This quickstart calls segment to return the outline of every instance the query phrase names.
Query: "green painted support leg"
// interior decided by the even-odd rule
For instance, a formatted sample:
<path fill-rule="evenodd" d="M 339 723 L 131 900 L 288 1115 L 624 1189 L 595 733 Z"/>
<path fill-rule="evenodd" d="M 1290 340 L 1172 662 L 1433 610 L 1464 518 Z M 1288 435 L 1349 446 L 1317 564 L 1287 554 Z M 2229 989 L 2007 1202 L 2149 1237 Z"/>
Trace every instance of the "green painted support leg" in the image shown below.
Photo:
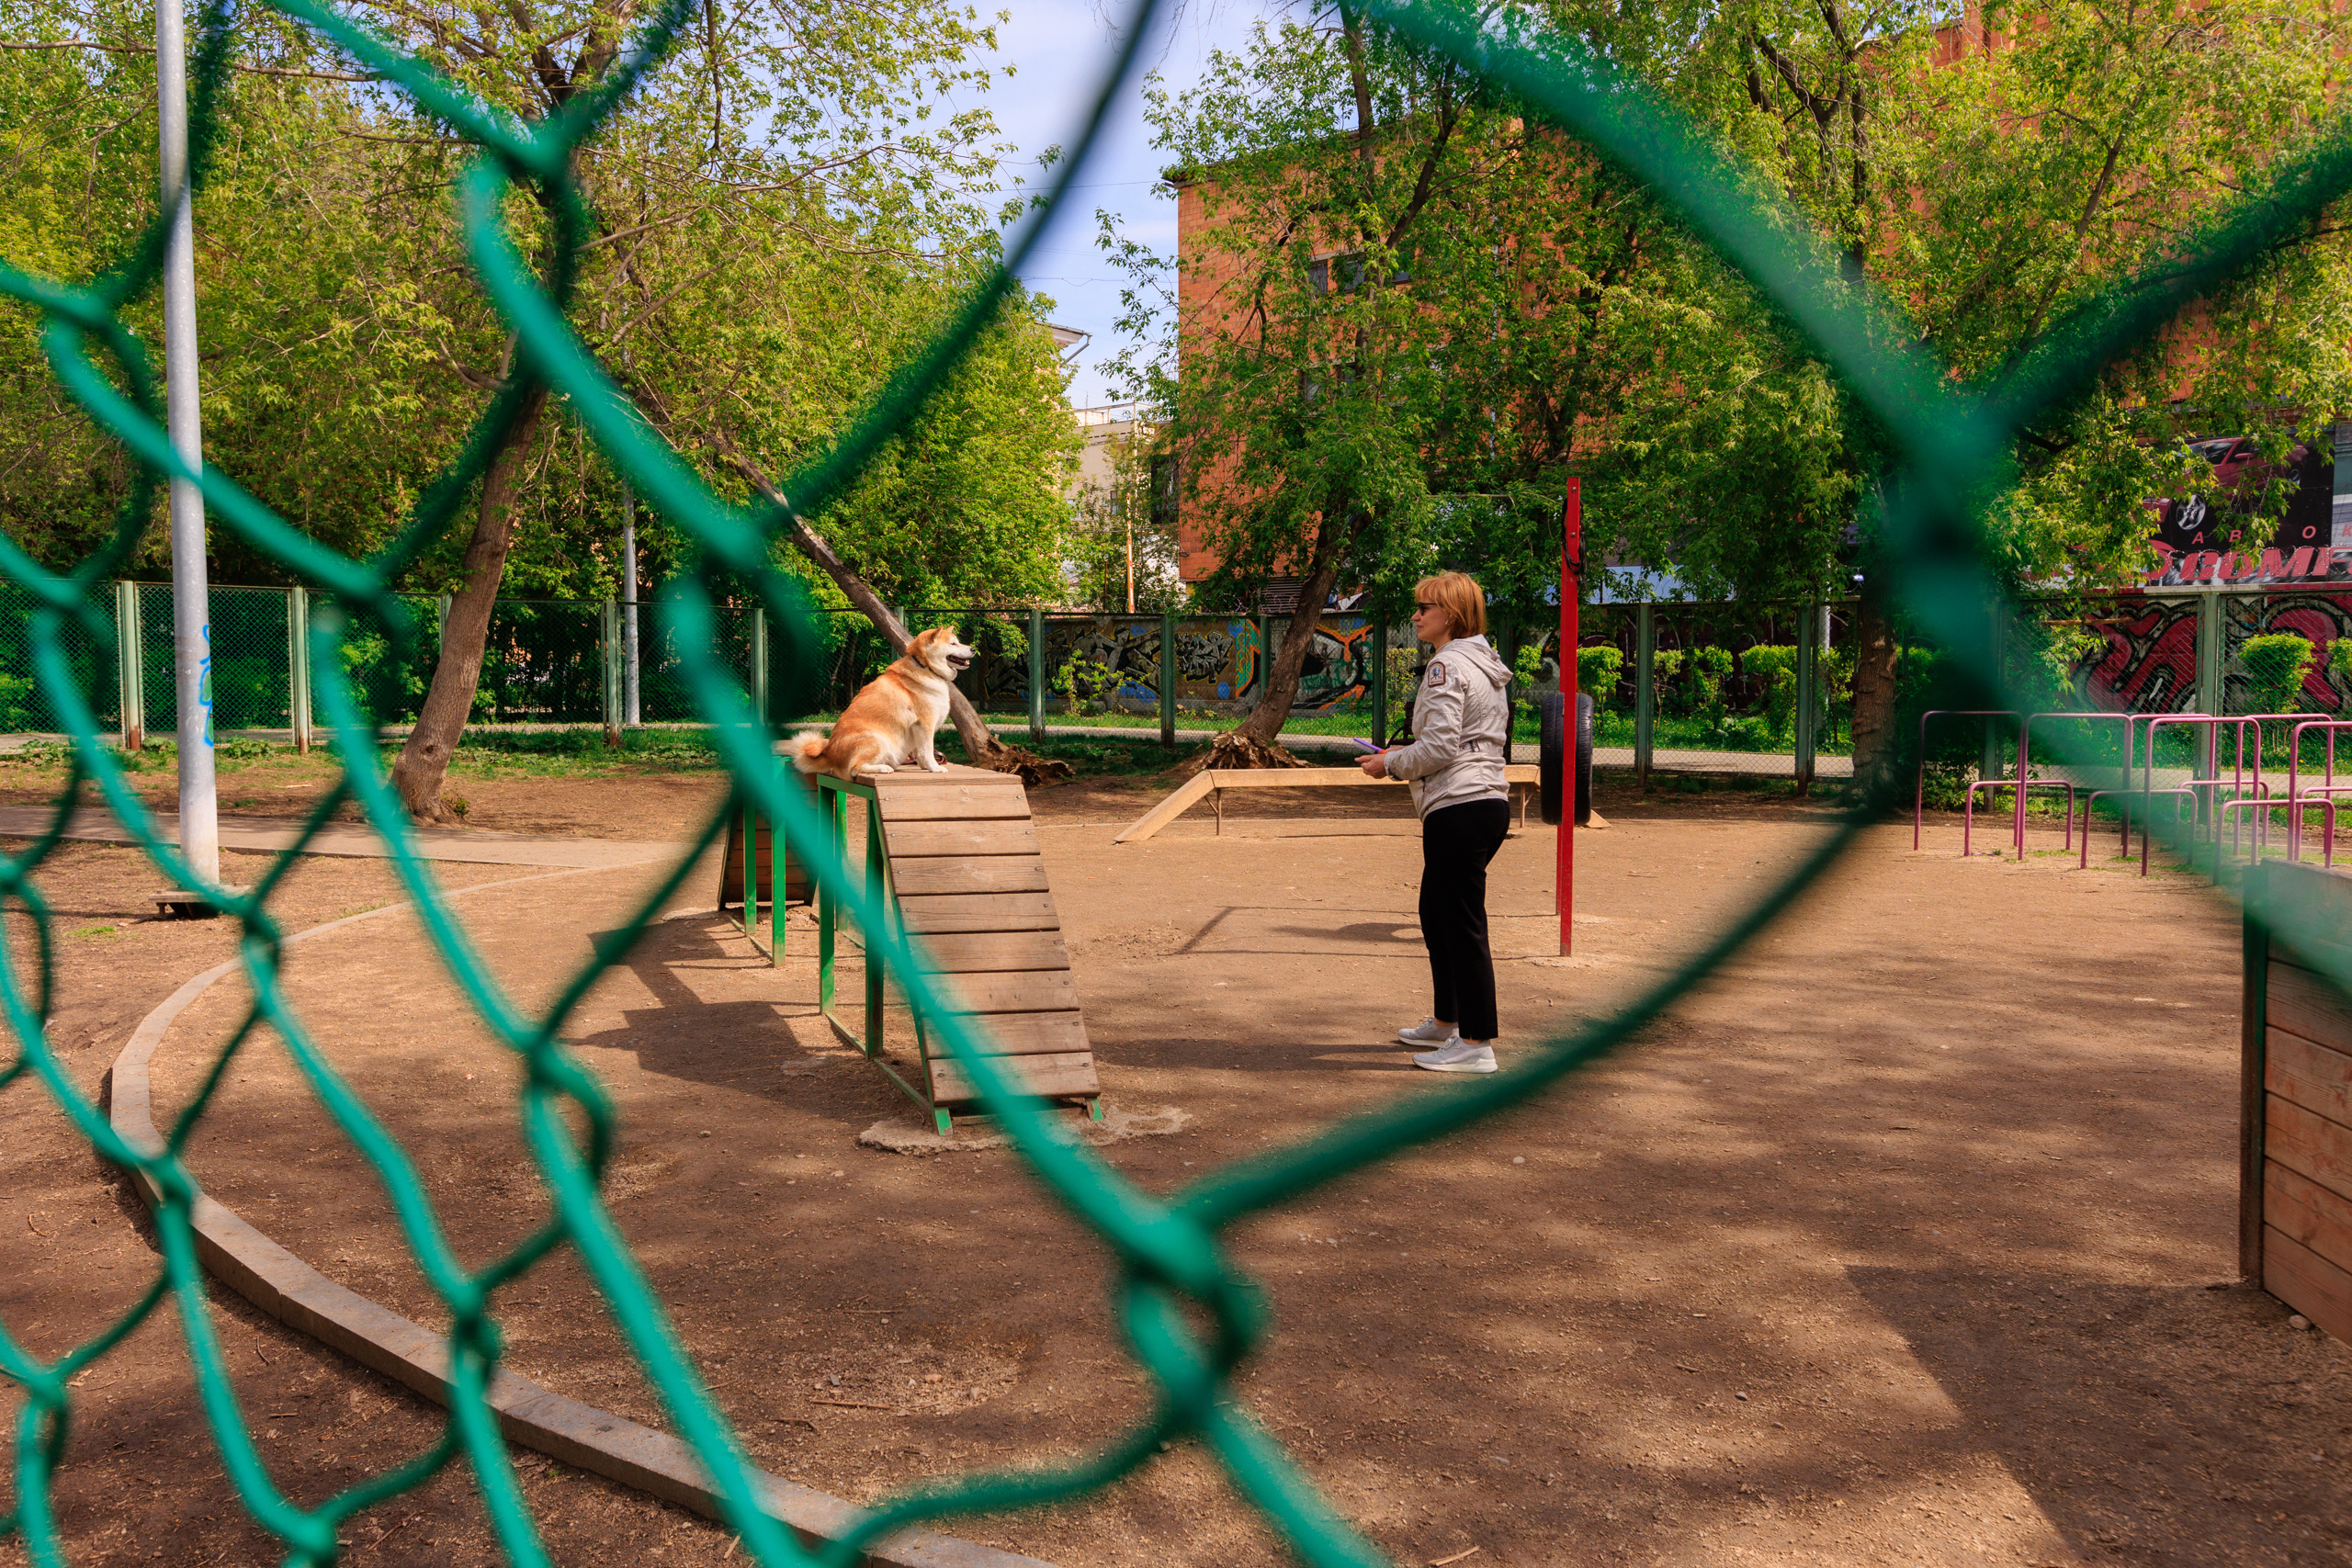
<path fill-rule="evenodd" d="M 839 909 L 834 895 L 820 886 L 819 893 L 819 960 L 818 1001 L 820 1016 L 832 1019 L 836 988 L 836 949 Z M 844 838 L 845 816 L 843 797 L 837 790 L 825 790 L 828 851 L 835 864 L 840 862 Z"/>
<path fill-rule="evenodd" d="M 747 938 L 755 937 L 759 907 L 759 894 L 756 877 L 757 859 L 756 833 L 757 815 L 752 799 L 747 794 L 743 799 L 741 816 L 742 870 L 741 880 L 741 925 Z"/>
<path fill-rule="evenodd" d="M 952 1134 L 953 1127 L 953 1115 L 947 1109 L 933 1106 L 933 1111 L 937 1132 L 944 1136 Z"/>
<path fill-rule="evenodd" d="M 865 970 L 865 1018 L 864 1051 L 870 1057 L 879 1055 L 883 1050 L 884 1013 L 884 968 L 880 933 L 866 933 L 864 942 Z M 870 898 L 880 899 L 884 886 L 884 861 L 878 800 L 868 799 L 866 813 L 866 841 L 865 862 L 865 889 Z"/>
<path fill-rule="evenodd" d="M 771 879 L 769 891 L 771 922 L 770 959 L 772 967 L 781 965 L 786 958 L 787 933 L 786 897 L 788 885 L 786 872 L 787 854 L 785 824 L 780 818 L 772 824 L 770 859 Z"/>
<path fill-rule="evenodd" d="M 1096 1122 L 1102 1122 L 1106 1119 L 1102 1099 L 1098 1096 L 1088 1098 L 1087 1106 L 1090 1119 Z"/>

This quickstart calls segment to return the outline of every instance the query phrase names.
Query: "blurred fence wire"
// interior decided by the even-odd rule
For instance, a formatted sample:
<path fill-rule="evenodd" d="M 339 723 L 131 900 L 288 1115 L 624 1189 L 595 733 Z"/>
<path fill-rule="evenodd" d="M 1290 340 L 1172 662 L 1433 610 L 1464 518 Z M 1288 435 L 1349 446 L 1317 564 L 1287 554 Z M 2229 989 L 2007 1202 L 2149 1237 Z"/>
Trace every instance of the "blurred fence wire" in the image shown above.
<path fill-rule="evenodd" d="M 540 1016 L 526 1015 L 495 986 L 413 847 L 402 811 L 373 767 L 353 766 L 311 826 L 354 796 L 385 837 L 443 964 L 526 1074 L 517 1113 L 552 1198 L 546 1228 L 481 1268 L 459 1262 L 404 1151 L 343 1082 L 276 980 L 285 932 L 270 902 L 300 844 L 248 890 L 205 889 L 240 927 L 253 1010 L 226 1051 L 266 1027 L 390 1193 L 416 1261 L 447 1313 L 453 1398 L 444 1436 L 407 1462 L 306 1507 L 277 1487 L 249 1437 L 207 1311 L 189 1215 L 198 1186 L 178 1154 L 203 1096 L 155 1147 L 127 1145 L 81 1090 L 44 1030 L 51 919 L 40 879 L 54 835 L 0 863 L 0 887 L 30 919 L 8 925 L 0 1001 L 15 1045 L 0 1087 L 35 1082 L 106 1159 L 140 1168 L 156 1187 L 161 1267 L 137 1306 L 69 1355 L 44 1361 L 0 1328 L 0 1370 L 21 1389 L 11 1507 L 0 1523 L 42 1565 L 64 1561 L 51 1482 L 67 1450 L 75 1381 L 153 1311 L 177 1310 L 209 1428 L 242 1505 L 299 1565 L 333 1561 L 342 1525 L 464 1457 L 509 1560 L 548 1561 L 483 1394 L 501 1356 L 496 1296 L 560 1247 L 587 1269 L 681 1438 L 697 1454 L 746 1554 L 766 1564 L 849 1562 L 867 1541 L 910 1521 L 1073 1498 L 1154 1461 L 1169 1439 L 1199 1441 L 1301 1559 L 1330 1568 L 1381 1561 L 1246 1408 L 1230 1380 L 1270 1327 L 1264 1292 L 1233 1266 L 1220 1237 L 1244 1217 L 1520 1103 L 1630 1039 L 1776 917 L 1849 847 L 1866 816 L 1852 812 L 1686 965 L 1611 1019 L 1530 1051 L 1509 1072 L 1366 1114 L 1158 1197 L 1051 1131 L 1044 1109 L 1020 1097 L 849 866 L 816 852 L 808 869 L 875 942 L 1035 1173 L 1118 1262 L 1110 1310 L 1156 1392 L 1150 1413 L 1107 1448 L 1069 1466 L 938 1481 L 884 1503 L 845 1540 L 806 1547 L 761 1507 L 742 1450 L 605 1211 L 597 1188 L 615 1139 L 610 1101 L 559 1036 L 574 1004 L 672 900 L 683 864 Z M 829 630 L 770 556 L 784 514 L 723 499 L 654 438 L 566 321 L 567 282 L 591 231 L 569 154 L 661 61 L 693 13 L 687 0 L 657 4 L 609 72 L 546 122 L 521 124 L 329 6 L 278 0 L 278 6 L 478 150 L 455 183 L 465 239 L 482 288 L 516 335 L 515 373 L 396 539 L 367 560 L 341 557 L 272 513 L 216 468 L 187 474 L 164 437 L 158 384 L 123 312 L 156 283 L 164 219 L 118 270 L 84 284 L 32 276 L 0 260 L 0 292 L 40 314 L 60 382 L 138 465 L 134 488 L 107 544 L 62 575 L 0 538 L 11 626 L 0 700 L 74 740 L 74 795 L 94 785 L 175 886 L 199 886 L 99 739 L 119 724 L 121 680 L 102 677 L 117 638 L 107 585 L 121 575 L 166 477 L 195 479 L 214 521 L 321 596 L 303 639 L 322 718 L 350 759 L 371 755 L 370 719 L 410 697 L 432 655 L 433 609 L 394 591 L 540 387 L 552 388 L 634 491 L 696 544 L 698 567 L 663 591 L 649 642 L 666 650 L 648 705 L 707 722 L 740 794 L 804 846 L 826 842 L 816 807 L 780 776 L 747 687 L 740 615 L 763 613 L 775 671 L 770 719 L 805 714 L 879 655 L 854 628 Z M 1883 485 L 1883 580 L 1918 638 L 1997 706 L 2002 594 L 1968 501 L 1996 490 L 2016 428 L 2084 391 L 2101 365 L 2160 330 L 2183 300 L 2227 277 L 2352 185 L 2352 146 L 2338 127 L 2277 167 L 2270 184 L 2064 321 L 1997 386 L 1956 384 L 1692 123 L 1568 38 L 1498 33 L 1454 0 L 1362 0 L 1370 18 L 1468 65 L 1650 185 L 1780 308 L 1867 410 L 1896 457 Z M 975 342 L 1051 216 L 1047 210 L 1011 243 L 1002 267 L 824 454 L 782 485 L 804 513 L 820 515 Z M 494 704 L 579 712 L 597 633 L 578 606 L 506 608 L 509 657 L 489 682 Z M 277 723 L 288 636 L 280 602 L 265 593 L 216 610 L 243 717 Z M 1048 209 L 1065 194 L 1151 32 L 1157 0 L 1143 0 L 1125 18 L 1091 112 L 1042 192 Z M 201 163 L 222 107 L 233 11 L 213 0 L 198 32 L 192 143 Z M 549 219 L 543 273 L 533 269 L 503 217 L 519 186 Z M 1689 616 L 1657 645 L 1690 655 L 1730 635 Z M 750 604 L 716 604 L 718 582 L 749 585 Z M 170 682 L 144 669 L 149 716 Z"/>

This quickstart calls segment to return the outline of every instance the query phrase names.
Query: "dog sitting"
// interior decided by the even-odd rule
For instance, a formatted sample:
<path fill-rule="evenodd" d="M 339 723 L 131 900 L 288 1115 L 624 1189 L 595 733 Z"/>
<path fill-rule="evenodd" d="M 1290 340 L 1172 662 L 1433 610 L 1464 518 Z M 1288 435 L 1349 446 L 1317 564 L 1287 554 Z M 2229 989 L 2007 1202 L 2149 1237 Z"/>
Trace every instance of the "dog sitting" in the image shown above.
<path fill-rule="evenodd" d="M 947 715 L 953 678 L 972 662 L 975 649 L 960 642 L 952 628 L 939 627 L 913 637 L 903 655 L 855 694 L 827 736 L 811 733 L 797 737 L 788 750 L 796 767 L 803 773 L 821 773 L 845 780 L 890 773 L 910 761 L 932 773 L 945 771 L 935 753 L 934 734 Z"/>

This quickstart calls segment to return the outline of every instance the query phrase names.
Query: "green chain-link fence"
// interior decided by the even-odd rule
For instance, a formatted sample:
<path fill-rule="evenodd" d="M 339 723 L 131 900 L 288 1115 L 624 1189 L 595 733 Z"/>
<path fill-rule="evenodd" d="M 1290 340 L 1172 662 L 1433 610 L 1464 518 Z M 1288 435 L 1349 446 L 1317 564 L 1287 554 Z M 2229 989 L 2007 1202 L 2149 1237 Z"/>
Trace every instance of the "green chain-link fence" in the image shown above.
<path fill-rule="evenodd" d="M 494 984 L 412 848 L 402 812 L 375 771 L 356 768 L 313 821 L 355 796 L 385 836 L 445 966 L 526 1072 L 520 1124 L 555 1201 L 547 1229 L 479 1269 L 459 1262 L 406 1155 L 340 1078 L 276 982 L 283 940 L 270 902 L 300 844 L 246 891 L 206 890 L 239 926 L 254 1003 L 230 1052 L 265 1023 L 283 1041 L 323 1106 L 372 1165 L 448 1318 L 453 1390 L 444 1437 L 412 1461 L 305 1508 L 277 1490 L 251 1443 L 208 1314 L 189 1214 L 198 1189 L 178 1153 L 208 1099 L 200 1093 L 158 1149 L 130 1147 L 83 1095 L 44 1032 L 49 916 L 38 876 L 55 836 L 0 863 L 0 890 L 30 913 L 41 940 L 0 962 L 0 1005 L 16 1043 L 0 1087 L 35 1080 L 99 1153 L 153 1181 L 162 1265 L 143 1300 L 101 1335 L 50 1361 L 0 1330 L 0 1368 L 25 1393 L 13 1453 L 14 1504 L 0 1524 L 44 1566 L 63 1561 L 50 1488 L 71 1429 L 74 1381 L 165 1303 L 177 1309 L 209 1427 L 243 1507 L 301 1564 L 332 1562 L 341 1523 L 466 1457 L 502 1547 L 517 1564 L 547 1562 L 483 1394 L 500 1355 L 494 1296 L 560 1246 L 577 1254 L 753 1560 L 773 1565 L 849 1561 L 865 1542 L 910 1521 L 1071 1497 L 1153 1461 L 1168 1438 L 1198 1439 L 1302 1560 L 1332 1567 L 1379 1562 L 1232 1393 L 1230 1377 L 1266 1332 L 1263 1295 L 1229 1263 L 1219 1236 L 1239 1219 L 1520 1103 L 1629 1040 L 1781 912 L 1854 841 L 1856 813 L 1688 964 L 1612 1018 L 1534 1051 L 1508 1073 L 1408 1100 L 1155 1198 L 1084 1149 L 1052 1138 L 1044 1111 L 1019 1097 L 845 864 L 813 854 L 809 870 L 872 938 L 1037 1176 L 1118 1259 L 1114 1315 L 1158 1391 L 1152 1414 L 1099 1453 L 1069 1467 L 959 1479 L 888 1502 L 847 1540 L 807 1549 L 757 1506 L 741 1449 L 684 1354 L 597 1193 L 615 1131 L 609 1100 L 558 1036 L 575 1003 L 675 895 L 682 864 L 542 1016 L 526 1016 Z M 781 513 L 726 502 L 654 439 L 565 322 L 569 278 L 591 231 L 567 155 L 660 59 L 692 12 L 686 0 L 661 4 L 610 72 L 543 124 L 520 124 L 316 0 L 277 3 L 480 150 L 455 184 L 467 244 L 486 294 L 517 335 L 516 372 L 395 540 L 365 561 L 325 549 L 213 469 L 188 475 L 171 452 L 148 353 L 120 317 L 155 281 L 165 228 L 160 220 L 119 269 L 78 286 L 0 265 L 0 291 L 40 313 L 54 373 L 140 467 L 133 491 L 107 545 L 61 576 L 0 538 L 0 572 L 28 614 L 28 640 L 0 649 L 29 663 L 38 699 L 75 742 L 74 794 L 93 784 L 173 884 L 198 886 L 100 744 L 108 721 L 92 671 L 112 645 L 102 587 L 122 571 L 167 475 L 195 479 L 217 524 L 318 591 L 324 607 L 308 628 L 320 706 L 348 757 L 371 755 L 366 718 L 430 651 L 432 621 L 390 587 L 442 530 L 539 386 L 551 386 L 639 494 L 699 545 L 701 569 L 666 590 L 661 615 L 695 716 L 708 722 L 740 792 L 805 846 L 825 842 L 816 807 L 781 777 L 723 644 L 710 585 L 722 577 L 756 587 L 780 671 L 814 673 L 827 643 L 796 586 L 768 560 Z M 1966 671 L 1996 668 L 1986 606 L 2000 598 L 1969 502 L 1999 489 L 2009 437 L 2023 421 L 2082 393 L 2098 369 L 2352 186 L 2352 141 L 2339 129 L 2275 170 L 2272 184 L 2077 313 L 1995 386 L 1957 385 L 1690 124 L 1571 39 L 1493 31 L 1487 15 L 1444 0 L 1362 0 L 1371 19 L 1470 65 L 1654 187 L 1805 333 L 1900 454 L 1883 486 L 1885 583 L 1926 640 Z M 829 450 L 782 488 L 818 515 L 971 345 L 1043 226 L 1012 244 L 1002 270 Z M 212 0 L 198 33 L 193 126 L 198 192 L 226 77 L 232 12 Z M 1142 0 L 1082 132 L 1044 192 L 1050 205 L 1078 173 L 1150 28 L 1154 0 Z M 544 286 L 502 220 L 506 197 L 528 186 L 550 220 Z M 520 666 L 518 706 L 570 703 L 576 659 Z M 265 626 L 236 627 L 238 658 L 273 659 Z M 809 710 L 814 682 L 772 694 L 778 716 Z M 2283 913 L 2284 935 L 2314 953 L 2338 952 Z"/>

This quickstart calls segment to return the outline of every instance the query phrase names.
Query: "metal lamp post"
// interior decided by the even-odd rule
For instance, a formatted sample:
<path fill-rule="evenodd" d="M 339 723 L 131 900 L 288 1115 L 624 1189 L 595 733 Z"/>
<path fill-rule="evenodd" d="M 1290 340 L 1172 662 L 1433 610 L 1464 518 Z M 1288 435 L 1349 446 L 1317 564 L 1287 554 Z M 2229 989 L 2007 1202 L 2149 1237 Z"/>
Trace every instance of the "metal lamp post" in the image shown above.
<path fill-rule="evenodd" d="M 181 852 L 198 882 L 218 886 L 220 875 L 210 685 L 210 661 L 205 518 L 200 491 L 193 479 L 174 476 L 169 484 Z M 192 237 L 192 198 L 188 185 L 187 123 L 184 23 L 179 0 L 160 0 L 156 14 L 161 197 L 171 221 L 162 276 L 165 350 L 167 428 L 174 450 L 191 473 L 202 466 Z"/>

